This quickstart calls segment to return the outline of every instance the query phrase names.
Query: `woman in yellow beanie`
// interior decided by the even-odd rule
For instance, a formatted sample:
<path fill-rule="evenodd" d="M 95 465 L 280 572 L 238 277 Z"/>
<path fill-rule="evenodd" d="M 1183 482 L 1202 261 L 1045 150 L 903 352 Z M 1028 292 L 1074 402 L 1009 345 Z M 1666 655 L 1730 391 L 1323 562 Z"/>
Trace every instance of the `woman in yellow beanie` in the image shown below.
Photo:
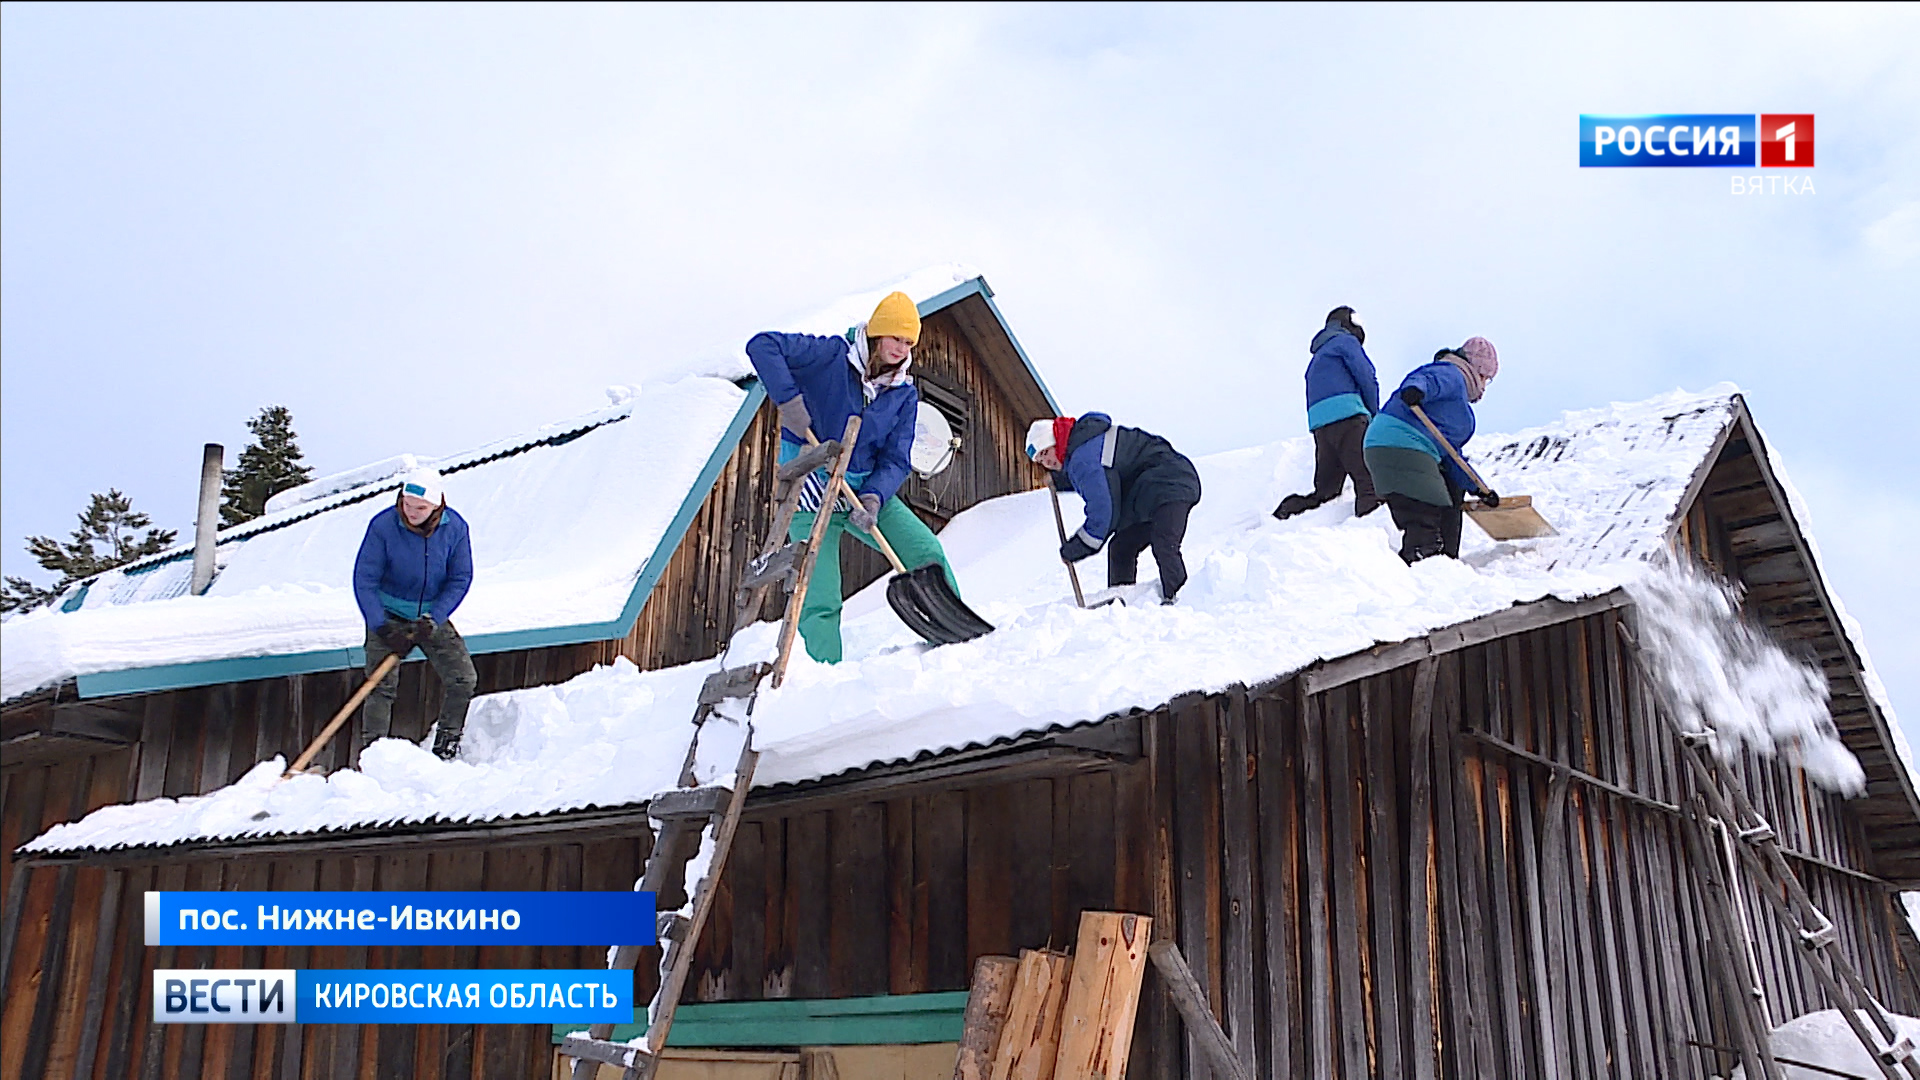
<path fill-rule="evenodd" d="M 808 431 L 823 439 L 839 436 L 851 415 L 861 415 L 862 424 L 848 468 L 847 480 L 859 499 L 856 507 L 835 507 L 801 614 L 800 631 L 810 656 L 828 664 L 841 660 L 839 539 L 850 524 L 859 540 L 876 547 L 868 534 L 877 528 L 909 570 L 939 562 L 958 596 L 958 587 L 938 539 L 895 494 L 907 476 L 919 397 L 908 371 L 921 328 L 917 307 L 908 295 L 894 291 L 879 302 L 870 318 L 838 337 L 772 332 L 757 333 L 748 343 L 745 351 L 779 410 L 782 427 L 779 461 L 791 460 L 804 446 Z M 810 534 L 830 477 L 824 468 L 807 477 L 789 537 L 799 541 Z"/>

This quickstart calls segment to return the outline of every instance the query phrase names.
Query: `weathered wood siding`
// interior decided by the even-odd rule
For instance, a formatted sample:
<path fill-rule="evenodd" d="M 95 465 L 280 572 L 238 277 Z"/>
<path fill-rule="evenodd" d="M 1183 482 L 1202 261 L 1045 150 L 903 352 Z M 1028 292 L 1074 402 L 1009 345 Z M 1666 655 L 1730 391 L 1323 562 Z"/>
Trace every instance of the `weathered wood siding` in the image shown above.
<path fill-rule="evenodd" d="M 480 1079 L 546 1076 L 552 1059 L 548 1027 L 531 1025 L 151 1025 L 151 972 L 157 968 L 560 968 L 605 966 L 605 950 L 597 947 L 144 947 L 141 896 L 148 889 L 556 890 L 629 888 L 645 858 L 648 841 L 643 837 L 585 842 L 438 849 L 360 856 L 212 859 L 105 868 L 70 866 L 32 870 L 3 1018 L 5 1038 L 0 1044 L 0 1076 L 159 1080 L 170 1078 L 373 1080 L 402 1076 Z M 635 977 L 642 997 L 653 993 L 656 956 Z M 72 918 L 53 918 L 51 912 L 68 909 Z"/>
<path fill-rule="evenodd" d="M 1679 805 L 1688 800 L 1684 762 L 1626 666 L 1607 611 L 1436 657 L 1429 708 L 1415 715 L 1416 664 L 1304 696 L 1298 679 L 1254 692 L 1188 696 L 1141 719 L 1144 756 L 1060 776 L 1004 780 L 989 772 L 936 789 L 889 795 L 884 786 L 829 786 L 748 818 L 697 962 L 699 1000 L 840 996 L 961 989 L 977 956 L 1070 941 L 1079 910 L 1108 904 L 1156 915 L 1156 932 L 1177 939 L 1227 1030 L 1260 1075 L 1309 1077 L 1709 1077 L 1732 1064 L 1699 1044 L 1731 1044 Z M 1920 984 L 1902 956 L 1900 919 L 1847 802 L 1811 784 L 1796 766 L 1748 757 L 1741 764 L 1751 796 L 1774 824 L 1814 898 L 1841 929 L 1841 948 L 1884 1001 L 1905 1012 L 1920 1008 Z M 1745 923 L 1773 1022 L 1826 1006 L 1795 949 L 1747 884 Z M 1186 1076 L 1185 1036 L 1150 976 L 1129 1076 Z"/>

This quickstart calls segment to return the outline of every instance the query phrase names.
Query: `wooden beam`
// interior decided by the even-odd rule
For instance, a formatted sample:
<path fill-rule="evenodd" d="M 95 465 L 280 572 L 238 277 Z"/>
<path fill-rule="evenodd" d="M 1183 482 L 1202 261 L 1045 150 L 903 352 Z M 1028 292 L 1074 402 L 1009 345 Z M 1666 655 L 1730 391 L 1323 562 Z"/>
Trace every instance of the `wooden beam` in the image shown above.
<path fill-rule="evenodd" d="M 1433 632 L 1425 637 L 1381 646 L 1311 667 L 1301 677 L 1307 693 L 1314 696 L 1347 684 L 1434 657 L 1504 637 L 1520 634 L 1626 606 L 1632 602 L 1623 590 L 1615 589 L 1605 594 L 1571 603 L 1548 598 L 1511 608 Z"/>
<path fill-rule="evenodd" d="M 1251 1080 L 1250 1071 L 1235 1057 L 1231 1043 L 1211 1012 L 1204 994 L 1176 945 L 1171 940 L 1161 940 L 1150 945 L 1149 955 L 1167 988 L 1170 999 L 1195 1037 L 1194 1041 L 1219 1080 Z"/>
<path fill-rule="evenodd" d="M 1146 966 L 1152 921 L 1148 916 L 1107 912 L 1082 912 L 1071 979 L 1066 998 L 1053 1080 L 1121 1080 L 1126 1074 L 1139 997 Z"/>

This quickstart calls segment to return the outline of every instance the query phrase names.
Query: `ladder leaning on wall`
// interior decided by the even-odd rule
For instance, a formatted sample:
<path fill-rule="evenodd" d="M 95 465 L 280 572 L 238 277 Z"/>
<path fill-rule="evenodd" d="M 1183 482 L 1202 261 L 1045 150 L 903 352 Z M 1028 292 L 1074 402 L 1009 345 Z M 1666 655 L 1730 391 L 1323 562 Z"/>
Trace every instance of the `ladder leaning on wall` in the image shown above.
<path fill-rule="evenodd" d="M 646 1037 L 638 1044 L 609 1042 L 614 1024 L 598 1024 L 564 1039 L 560 1051 L 574 1058 L 572 1080 L 593 1080 L 603 1063 L 624 1067 L 623 1080 L 650 1080 L 656 1071 L 748 793 L 759 754 L 753 748 L 751 713 L 762 683 L 780 686 L 796 638 L 799 616 L 831 513 L 818 513 L 808 540 L 783 543 L 801 498 L 802 481 L 816 469 L 831 468 L 830 491 L 839 489 L 862 421 L 855 415 L 839 441 L 813 445 L 777 470 L 775 487 L 776 513 L 758 554 L 748 563 L 735 597 L 733 630 L 717 671 L 703 683 L 693 719 L 695 728 L 677 788 L 656 794 L 649 802 L 649 817 L 657 823 L 654 844 L 637 888 L 667 898 L 684 898 L 691 883 L 691 899 L 658 916 L 657 939 L 663 946 L 659 987 L 649 1007 Z M 770 589 L 787 593 L 775 660 L 727 668 L 725 660 L 734 636 L 756 621 Z M 700 784 L 696 768 L 702 736 L 724 732 L 741 744 L 730 782 Z M 611 970 L 632 970 L 645 946 L 620 945 L 609 962 Z M 690 884 L 688 869 L 705 848 L 711 853 Z"/>
<path fill-rule="evenodd" d="M 1920 1080 L 1920 1063 L 1914 1042 L 1898 1034 L 1887 1011 L 1868 989 L 1860 973 L 1839 949 L 1837 927 L 1818 909 L 1783 854 L 1775 830 L 1753 805 L 1740 779 L 1715 755 L 1713 731 L 1689 731 L 1681 725 L 1660 681 L 1653 676 L 1635 638 L 1624 621 L 1616 625 L 1643 682 L 1653 692 L 1658 712 L 1678 739 L 1695 783 L 1689 802 L 1692 829 L 1687 831 L 1688 844 L 1707 879 L 1708 917 L 1714 925 L 1714 937 L 1725 944 L 1719 952 L 1731 1001 L 1734 1033 L 1748 1076 L 1782 1080 L 1782 1065 L 1772 1056 L 1769 1030 L 1759 1010 L 1755 983 L 1744 952 L 1731 944 L 1742 939 L 1731 897 L 1738 883 L 1730 878 L 1730 870 L 1708 848 L 1714 837 L 1700 823 L 1716 819 L 1725 826 L 1732 845 L 1770 911 L 1801 947 L 1810 970 L 1887 1080 Z"/>

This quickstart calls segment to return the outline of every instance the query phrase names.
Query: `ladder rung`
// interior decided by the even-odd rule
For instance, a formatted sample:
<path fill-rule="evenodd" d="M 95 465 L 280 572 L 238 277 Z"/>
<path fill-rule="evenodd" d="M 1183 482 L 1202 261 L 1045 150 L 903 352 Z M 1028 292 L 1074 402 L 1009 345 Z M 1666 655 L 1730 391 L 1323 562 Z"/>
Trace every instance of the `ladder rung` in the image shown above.
<path fill-rule="evenodd" d="M 1809 949 L 1825 948 L 1834 944 L 1837 939 L 1837 930 L 1832 922 L 1822 917 L 1822 925 L 1814 929 L 1801 931 L 1802 943 Z"/>
<path fill-rule="evenodd" d="M 777 478 L 781 484 L 789 484 L 820 468 L 830 466 L 838 455 L 841 444 L 836 440 L 817 444 L 804 449 L 793 459 L 777 467 Z"/>
<path fill-rule="evenodd" d="M 1738 835 L 1742 841 L 1756 845 L 1774 840 L 1776 835 L 1770 824 L 1762 819 L 1757 825 L 1742 830 Z"/>
<path fill-rule="evenodd" d="M 730 789 L 716 785 L 687 788 L 677 788 L 657 793 L 650 799 L 648 812 L 651 817 L 662 822 L 677 819 L 708 819 L 724 812 L 731 795 Z"/>
<path fill-rule="evenodd" d="M 636 1062 L 651 1056 L 644 1051 L 630 1045 L 594 1039 L 571 1033 L 563 1039 L 560 1049 L 562 1053 L 575 1058 L 582 1058 L 600 1063 L 624 1067 L 628 1066 L 628 1055 L 632 1054 Z"/>
<path fill-rule="evenodd" d="M 716 705 L 725 700 L 749 698 L 757 689 L 759 683 L 771 670 L 771 665 L 763 662 L 736 668 L 724 669 L 709 676 L 703 685 L 698 699 L 699 705 Z"/>
<path fill-rule="evenodd" d="M 782 546 L 764 557 L 751 560 L 745 568 L 739 586 L 740 591 L 754 590 L 775 584 L 790 588 L 797 575 L 798 566 L 803 562 L 807 546 L 806 541 L 796 541 Z"/>
<path fill-rule="evenodd" d="M 1886 1063 L 1892 1065 L 1900 1065 L 1915 1056 L 1917 1050 L 1916 1045 L 1911 1036 L 1903 1035 L 1894 1044 L 1887 1048 L 1881 1056 Z"/>
<path fill-rule="evenodd" d="M 683 940 L 691 921 L 677 912 L 662 912 L 657 915 L 657 935 L 661 942 L 673 941 L 677 942 Z"/>

